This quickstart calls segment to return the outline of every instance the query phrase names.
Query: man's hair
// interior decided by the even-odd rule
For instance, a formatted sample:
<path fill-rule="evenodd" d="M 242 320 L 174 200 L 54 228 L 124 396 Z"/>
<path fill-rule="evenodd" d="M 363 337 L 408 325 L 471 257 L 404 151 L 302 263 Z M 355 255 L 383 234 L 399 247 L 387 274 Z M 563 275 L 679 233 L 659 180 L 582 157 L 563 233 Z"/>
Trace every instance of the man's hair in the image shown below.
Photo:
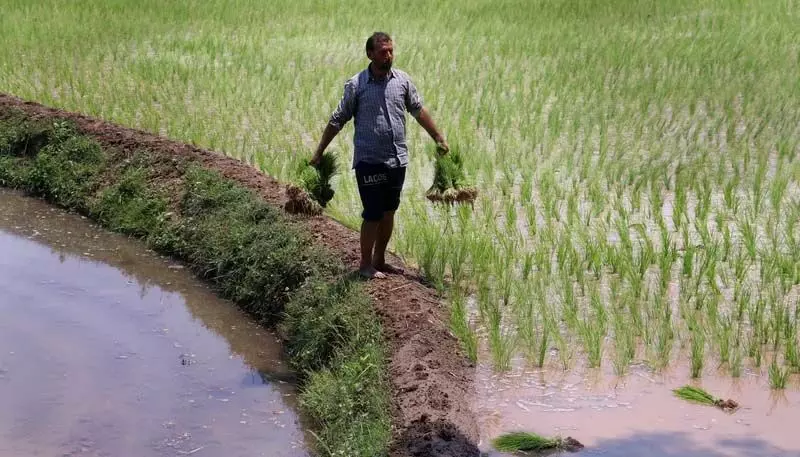
<path fill-rule="evenodd" d="M 380 43 L 390 41 L 392 41 L 391 37 L 387 33 L 381 32 L 375 32 L 367 39 L 366 44 L 366 52 L 374 51 L 376 43 Z"/>

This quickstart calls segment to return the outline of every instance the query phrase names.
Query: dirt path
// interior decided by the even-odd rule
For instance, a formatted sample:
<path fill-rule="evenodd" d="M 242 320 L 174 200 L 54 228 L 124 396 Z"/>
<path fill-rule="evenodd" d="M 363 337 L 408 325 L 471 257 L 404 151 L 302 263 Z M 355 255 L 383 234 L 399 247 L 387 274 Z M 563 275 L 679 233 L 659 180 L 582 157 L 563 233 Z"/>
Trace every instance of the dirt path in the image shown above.
<path fill-rule="evenodd" d="M 391 351 L 390 372 L 392 387 L 394 443 L 391 456 L 423 456 L 460 457 L 477 456 L 478 427 L 470 408 L 474 368 L 464 356 L 457 341 L 447 329 L 445 308 L 432 289 L 423 285 L 417 272 L 410 272 L 403 276 L 391 276 L 387 279 L 368 283 L 367 289 L 381 318 Z M 190 160 L 199 162 L 256 191 L 272 204 L 282 207 L 286 200 L 284 186 L 275 180 L 242 162 L 222 155 L 140 131 L 118 126 L 93 118 L 46 107 L 0 93 L 0 110 L 21 109 L 35 118 L 59 117 L 72 119 L 82 132 L 94 138 L 103 146 L 115 148 L 128 155 L 138 150 L 148 150 L 154 160 L 153 166 L 164 179 L 164 187 L 175 177 L 174 160 Z M 320 216 L 301 219 L 318 241 L 328 247 L 355 270 L 358 263 L 358 233 L 329 218 Z M 401 264 L 397 258 L 389 260 Z"/>

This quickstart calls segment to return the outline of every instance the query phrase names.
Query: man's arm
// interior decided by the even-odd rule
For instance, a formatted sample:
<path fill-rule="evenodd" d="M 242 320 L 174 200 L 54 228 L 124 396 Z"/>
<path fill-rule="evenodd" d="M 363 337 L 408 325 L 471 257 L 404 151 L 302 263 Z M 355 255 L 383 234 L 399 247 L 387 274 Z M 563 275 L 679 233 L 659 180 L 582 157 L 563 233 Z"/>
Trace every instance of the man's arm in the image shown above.
<path fill-rule="evenodd" d="M 325 128 L 317 148 L 310 161 L 311 164 L 315 166 L 320 163 L 323 154 L 326 148 L 348 121 L 353 117 L 355 109 L 355 96 L 356 90 L 354 82 L 349 80 L 345 85 L 342 97 L 336 109 Z"/>
<path fill-rule="evenodd" d="M 449 151 L 449 147 L 443 135 L 440 133 L 428 111 L 424 106 L 419 110 L 419 114 L 415 117 L 417 121 L 428 133 L 437 145 L 437 151 L 444 155 Z"/>
<path fill-rule="evenodd" d="M 405 103 L 407 109 L 410 113 L 417 121 L 428 133 L 437 145 L 437 151 L 441 154 L 445 154 L 449 151 L 449 147 L 443 135 L 438 130 L 428 110 L 424 107 L 422 99 L 413 81 L 408 80 Z"/>
<path fill-rule="evenodd" d="M 332 140 L 333 140 L 340 130 L 340 129 L 330 123 L 326 125 L 318 146 L 313 156 L 310 161 L 311 165 L 315 166 L 319 164 L 321 160 L 323 154 L 325 150 Z"/>

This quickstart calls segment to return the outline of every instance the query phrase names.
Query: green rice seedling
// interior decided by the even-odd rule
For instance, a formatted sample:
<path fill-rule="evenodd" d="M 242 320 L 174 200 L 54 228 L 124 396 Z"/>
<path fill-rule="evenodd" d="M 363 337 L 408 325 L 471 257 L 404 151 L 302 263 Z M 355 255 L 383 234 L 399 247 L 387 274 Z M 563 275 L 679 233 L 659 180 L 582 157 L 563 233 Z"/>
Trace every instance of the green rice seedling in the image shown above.
<path fill-rule="evenodd" d="M 731 251 L 732 246 L 731 237 L 731 233 L 728 226 L 726 225 L 722 228 L 723 242 L 722 252 L 723 250 L 722 259 L 723 262 L 727 262 Z"/>
<path fill-rule="evenodd" d="M 758 157 L 758 161 L 752 184 L 752 207 L 754 215 L 760 214 L 762 205 L 764 198 L 764 181 L 766 177 L 768 166 L 768 158 L 767 154 L 760 154 Z"/>
<path fill-rule="evenodd" d="M 606 207 L 607 197 L 606 193 L 598 179 L 593 179 L 588 186 L 588 194 L 592 207 L 592 212 L 595 217 L 600 215 Z"/>
<path fill-rule="evenodd" d="M 738 231 L 741 233 L 744 245 L 751 259 L 755 261 L 757 257 L 757 240 L 756 225 L 753 219 L 748 219 L 744 220 L 740 220 L 737 226 Z"/>
<path fill-rule="evenodd" d="M 520 197 L 521 201 L 526 202 L 532 200 L 533 180 L 533 173 L 522 173 L 522 179 L 520 185 Z"/>
<path fill-rule="evenodd" d="M 708 246 L 711 242 L 712 238 L 709 230 L 707 224 L 704 219 L 696 218 L 693 223 L 696 231 L 700 236 L 700 241 L 703 246 Z"/>
<path fill-rule="evenodd" d="M 733 260 L 734 275 L 738 285 L 744 281 L 745 275 L 749 267 L 748 260 L 743 251 L 739 250 Z"/>
<path fill-rule="evenodd" d="M 770 384 L 772 389 L 779 390 L 785 389 L 790 373 L 789 367 L 782 367 L 777 364 L 777 355 L 773 360 L 768 370 Z"/>
<path fill-rule="evenodd" d="M 466 306 L 466 299 L 463 292 L 460 288 L 455 287 L 451 300 L 450 327 L 461 343 L 469 359 L 476 363 L 477 359 L 477 352 L 478 342 L 476 332 L 469 326 L 469 318 Z"/>
<path fill-rule="evenodd" d="M 423 274 L 428 281 L 438 289 L 443 289 L 448 256 L 447 252 L 441 249 L 442 244 L 446 243 L 445 234 L 427 231 L 423 231 L 422 236 L 421 250 L 419 255 L 420 261 L 420 266 Z"/>
<path fill-rule="evenodd" d="M 572 339 L 569 333 L 563 334 L 559 332 L 556 327 L 551 334 L 555 339 L 558 352 L 559 361 L 563 370 L 566 371 L 570 368 L 573 360 L 575 350 Z"/>
<path fill-rule="evenodd" d="M 676 184 L 675 193 L 675 198 L 673 204 L 673 223 L 675 227 L 680 226 L 686 214 L 687 206 L 687 193 L 683 184 Z M 676 176 L 676 182 L 678 177 Z"/>
<path fill-rule="evenodd" d="M 613 361 L 615 374 L 619 376 L 624 375 L 634 358 L 636 350 L 635 337 L 635 332 L 630 327 L 624 316 L 623 312 L 618 311 L 613 314 L 613 324 L 615 343 L 615 356 Z"/>
<path fill-rule="evenodd" d="M 798 318 L 796 314 L 792 317 L 787 318 L 786 328 L 786 332 L 784 340 L 785 347 L 784 356 L 786 364 L 795 372 L 800 372 L 800 347 L 798 347 Z M 796 307 L 795 314 L 800 308 L 800 307 Z"/>
<path fill-rule="evenodd" d="M 536 205 L 532 202 L 525 202 L 525 214 L 527 225 L 528 234 L 532 238 L 537 234 L 538 230 L 537 212 Z"/>
<path fill-rule="evenodd" d="M 489 345 L 495 370 L 502 372 L 507 371 L 511 368 L 511 361 L 516 345 L 516 334 L 510 329 L 504 331 L 502 328 L 502 312 L 496 299 L 488 304 L 487 310 L 489 332 Z"/>
<path fill-rule="evenodd" d="M 650 185 L 650 189 L 649 198 L 650 204 L 651 218 L 658 218 L 658 220 L 662 220 L 663 209 L 664 199 L 662 189 L 657 185 L 655 181 L 651 181 Z"/>
<path fill-rule="evenodd" d="M 507 230 L 513 232 L 517 230 L 517 218 L 518 216 L 516 202 L 512 196 L 506 203 L 505 208 L 505 222 Z"/>
<path fill-rule="evenodd" d="M 533 269 L 534 263 L 534 253 L 529 251 L 524 254 L 522 269 L 522 278 L 524 282 L 528 280 Z"/>
<path fill-rule="evenodd" d="M 739 408 L 738 403 L 730 399 L 726 400 L 715 397 L 703 389 L 692 386 L 687 385 L 672 390 L 675 396 L 684 400 L 703 405 L 714 406 L 727 411 L 733 411 Z"/>
<path fill-rule="evenodd" d="M 538 351 L 537 366 L 539 367 L 543 367 L 545 362 L 546 357 L 551 333 L 551 328 L 556 324 L 551 324 L 549 320 L 545 317 L 543 317 L 544 325 L 541 334 L 540 333 L 541 338 L 540 342 L 538 346 L 539 352 Z"/>
<path fill-rule="evenodd" d="M 754 328 L 750 334 L 748 340 L 748 355 L 753 361 L 754 367 L 760 368 L 762 363 L 762 346 L 760 333 L 759 329 Z"/>
<path fill-rule="evenodd" d="M 465 269 L 467 265 L 470 249 L 469 244 L 457 236 L 448 236 L 445 250 L 450 254 L 446 257 L 452 282 L 454 287 L 459 287 L 464 280 L 466 275 Z"/>
<path fill-rule="evenodd" d="M 605 329 L 595 320 L 592 317 L 588 316 L 579 322 L 578 330 L 584 345 L 590 368 L 595 368 L 600 366 L 602 360 L 603 342 L 605 335 Z"/>
<path fill-rule="evenodd" d="M 727 181 L 723 189 L 723 197 L 726 208 L 734 214 L 738 212 L 739 200 L 738 195 L 735 190 L 738 189 L 739 183 L 739 175 L 734 175 L 734 177 Z"/>
<path fill-rule="evenodd" d="M 583 448 L 583 445 L 570 437 L 564 439 L 558 438 L 546 438 L 533 433 L 523 432 L 511 432 L 503 435 L 493 440 L 492 444 L 498 451 L 505 452 L 538 452 L 552 450 L 563 450 L 574 451 Z"/>
<path fill-rule="evenodd" d="M 660 369 L 664 369 L 669 365 L 674 341 L 674 334 L 670 317 L 666 315 L 660 323 L 658 334 L 656 338 L 656 367 Z"/>
<path fill-rule="evenodd" d="M 537 287 L 526 282 L 520 282 L 515 285 L 515 299 L 516 303 L 514 307 L 518 337 L 524 354 L 526 358 L 531 364 L 535 363 L 538 352 L 538 324 L 534 307 L 538 298 L 532 289 Z"/>
<path fill-rule="evenodd" d="M 578 307 L 572 278 L 566 275 L 562 275 L 561 279 L 562 291 L 562 314 L 567 325 L 570 329 L 574 329 L 578 327 Z"/>
<path fill-rule="evenodd" d="M 742 350 L 736 343 L 733 347 L 731 354 L 729 366 L 731 375 L 734 378 L 739 378 L 742 372 L 743 358 Z"/>
<path fill-rule="evenodd" d="M 701 326 L 698 322 L 692 329 L 691 346 L 691 377 L 696 378 L 700 377 L 704 366 L 705 346 L 705 334 Z"/>
<path fill-rule="evenodd" d="M 784 226 L 784 233 L 783 233 L 786 245 L 790 252 L 798 252 L 798 241 L 796 237 L 796 228 L 800 219 L 800 206 L 796 203 L 792 205 L 792 209 L 787 214 Z"/>
<path fill-rule="evenodd" d="M 489 320 L 489 307 L 494 293 L 490 284 L 488 275 L 480 275 L 477 280 L 477 299 L 479 315 L 482 323 L 488 326 Z"/>
<path fill-rule="evenodd" d="M 658 258 L 658 268 L 661 294 L 666 293 L 670 281 L 672 277 L 672 271 L 673 255 L 671 252 L 671 248 L 667 248 L 667 250 L 662 250 Z"/>
<path fill-rule="evenodd" d="M 699 193 L 697 206 L 695 210 L 695 221 L 699 221 L 700 225 L 706 225 L 711 204 L 712 188 L 709 180 L 703 178 L 702 184 L 702 188 Z"/>
<path fill-rule="evenodd" d="M 579 196 L 575 193 L 571 193 L 567 198 L 567 225 L 571 227 L 577 226 L 580 219 L 580 215 L 578 209 L 578 202 L 577 197 Z"/>
<path fill-rule="evenodd" d="M 733 334 L 733 322 L 731 316 L 726 316 L 726 317 L 719 319 L 719 324 L 717 328 L 717 338 L 719 350 L 720 364 L 725 364 L 729 362 L 731 350 L 730 345 Z"/>

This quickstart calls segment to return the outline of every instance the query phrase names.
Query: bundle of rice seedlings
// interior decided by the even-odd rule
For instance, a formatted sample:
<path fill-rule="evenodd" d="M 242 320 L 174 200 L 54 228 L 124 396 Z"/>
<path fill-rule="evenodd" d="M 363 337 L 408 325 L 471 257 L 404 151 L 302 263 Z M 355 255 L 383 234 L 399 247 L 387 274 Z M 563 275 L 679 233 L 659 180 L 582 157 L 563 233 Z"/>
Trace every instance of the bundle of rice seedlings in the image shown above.
<path fill-rule="evenodd" d="M 738 403 L 731 399 L 725 400 L 715 397 L 703 389 L 687 385 L 673 390 L 674 394 L 679 398 L 692 402 L 705 405 L 717 407 L 725 411 L 735 411 L 738 407 Z"/>
<path fill-rule="evenodd" d="M 564 439 L 560 438 L 547 438 L 533 433 L 523 432 L 513 432 L 502 435 L 492 441 L 493 446 L 498 450 L 502 452 L 520 452 L 554 450 L 564 450 L 572 452 L 576 451 L 584 447 L 580 442 L 570 437 Z"/>
<path fill-rule="evenodd" d="M 319 164 L 315 167 L 307 161 L 301 162 L 296 172 L 296 184 L 287 184 L 286 191 L 288 200 L 284 207 L 289 213 L 299 213 L 316 215 L 321 213 L 323 209 L 336 193 L 331 186 L 331 179 L 338 171 L 338 165 L 336 155 L 329 151 L 324 153 Z"/>
<path fill-rule="evenodd" d="M 478 194 L 477 189 L 467 185 L 466 176 L 464 172 L 462 158 L 457 148 L 451 148 L 449 153 L 442 155 L 435 152 L 435 158 L 434 181 L 432 185 L 425 194 L 430 201 L 451 203 L 460 202 L 474 202 Z"/>

